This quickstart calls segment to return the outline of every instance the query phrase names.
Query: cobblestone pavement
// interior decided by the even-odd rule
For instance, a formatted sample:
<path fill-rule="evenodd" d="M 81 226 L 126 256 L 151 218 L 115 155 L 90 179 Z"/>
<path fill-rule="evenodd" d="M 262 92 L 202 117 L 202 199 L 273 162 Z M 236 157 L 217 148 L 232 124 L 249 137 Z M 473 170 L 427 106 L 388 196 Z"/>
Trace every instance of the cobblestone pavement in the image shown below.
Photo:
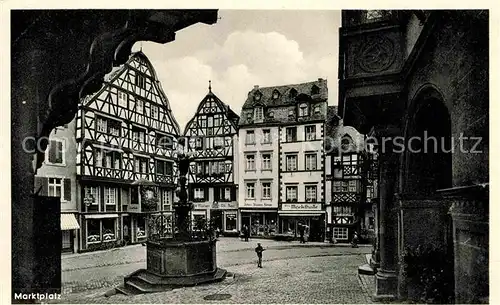
<path fill-rule="evenodd" d="M 132 296 L 116 295 L 109 297 L 102 296 L 107 289 L 100 289 L 86 292 L 63 295 L 59 302 L 66 303 L 131 303 L 135 304 L 154 303 L 364 303 L 371 303 L 371 299 L 364 288 L 361 280 L 357 273 L 357 267 L 365 262 L 364 254 L 345 254 L 334 256 L 321 256 L 279 259 L 273 260 L 265 257 L 262 269 L 256 268 L 256 263 L 251 260 L 245 264 L 226 267 L 227 271 L 234 274 L 234 278 L 230 278 L 219 283 L 176 289 L 165 292 Z M 214 294 L 230 294 L 230 299 L 215 301 L 208 301 L 203 298 Z M 306 249 L 296 249 L 300 252 Z"/>
<path fill-rule="evenodd" d="M 62 254 L 62 272 L 67 271 L 106 266 L 135 263 L 145 261 L 146 253 L 146 247 L 138 244 L 107 250 L 83 253 L 79 254 Z M 225 238 L 223 237 L 218 239 L 217 248 L 218 252 L 232 252 L 250 250 L 255 247 L 257 242 L 261 243 L 264 248 L 269 248 L 278 249 L 294 247 L 345 247 L 349 245 L 323 243 L 319 242 L 313 242 L 301 244 L 297 241 L 289 242 L 264 239 L 252 239 L 248 242 L 241 241 L 237 238 Z"/>
<path fill-rule="evenodd" d="M 62 272 L 62 290 L 63 294 L 67 294 L 103 288 L 108 288 L 122 284 L 124 276 L 128 275 L 137 270 L 142 268 L 146 268 L 145 255 L 145 247 L 139 248 L 131 248 L 136 255 L 126 254 L 132 262 L 124 264 L 118 259 L 111 260 L 104 262 L 98 261 L 99 265 L 95 267 L 91 267 L 67 270 Z M 338 256 L 343 255 L 368 253 L 371 249 L 367 247 L 354 248 L 346 247 L 299 247 L 289 246 L 286 248 L 277 248 L 270 246 L 266 252 L 264 259 L 267 261 L 274 261 L 289 258 L 298 258 L 328 256 Z M 217 263 L 219 267 L 226 268 L 232 266 L 244 265 L 255 260 L 255 254 L 253 250 L 254 244 L 246 243 L 246 247 L 252 246 L 252 249 L 242 249 L 239 251 L 225 251 L 218 247 Z M 138 249 L 142 251 L 135 251 Z"/>

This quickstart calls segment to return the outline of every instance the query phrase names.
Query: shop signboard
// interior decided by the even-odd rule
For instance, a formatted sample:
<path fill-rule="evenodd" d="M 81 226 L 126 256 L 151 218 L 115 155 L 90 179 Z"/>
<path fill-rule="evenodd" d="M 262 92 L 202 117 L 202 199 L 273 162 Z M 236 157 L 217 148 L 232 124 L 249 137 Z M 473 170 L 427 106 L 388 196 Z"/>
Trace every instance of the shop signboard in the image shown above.
<path fill-rule="evenodd" d="M 237 209 L 238 207 L 237 203 L 235 202 L 214 202 L 212 205 L 211 209 L 226 209 L 224 210 L 231 209 Z"/>
<path fill-rule="evenodd" d="M 195 202 L 193 203 L 194 209 L 198 210 L 209 209 L 210 209 L 212 205 L 210 202 Z"/>
<path fill-rule="evenodd" d="M 286 211 L 313 211 L 321 211 L 321 203 L 295 203 L 291 204 L 282 204 L 281 206 L 281 210 Z"/>
<path fill-rule="evenodd" d="M 242 207 L 255 208 L 277 208 L 277 204 L 276 203 L 274 204 L 271 202 L 252 201 L 244 201 Z"/>

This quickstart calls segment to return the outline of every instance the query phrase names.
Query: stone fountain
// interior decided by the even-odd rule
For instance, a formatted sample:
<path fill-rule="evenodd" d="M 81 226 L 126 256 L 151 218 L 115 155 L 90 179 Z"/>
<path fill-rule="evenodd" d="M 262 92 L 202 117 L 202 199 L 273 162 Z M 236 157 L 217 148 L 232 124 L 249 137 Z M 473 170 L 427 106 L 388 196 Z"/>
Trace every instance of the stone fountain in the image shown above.
<path fill-rule="evenodd" d="M 147 268 L 138 270 L 125 278 L 123 286 L 117 287 L 116 291 L 125 294 L 136 294 L 169 290 L 176 287 L 191 286 L 224 280 L 227 271 L 217 267 L 216 258 L 216 239 L 210 234 L 205 238 L 193 238 L 191 230 L 191 211 L 193 204 L 189 200 L 186 186 L 188 169 L 191 157 L 183 151 L 179 151 L 177 161 L 179 175 L 178 180 L 178 188 L 176 193 L 179 200 L 174 206 L 174 221 L 173 234 L 169 237 L 163 236 L 157 232 L 163 232 L 163 221 L 155 221 L 153 216 L 148 221 L 154 224 L 151 232 L 156 232 L 149 235 L 147 242 Z M 179 144 L 182 148 L 185 143 L 180 140 Z M 162 220 L 164 215 L 159 215 Z"/>

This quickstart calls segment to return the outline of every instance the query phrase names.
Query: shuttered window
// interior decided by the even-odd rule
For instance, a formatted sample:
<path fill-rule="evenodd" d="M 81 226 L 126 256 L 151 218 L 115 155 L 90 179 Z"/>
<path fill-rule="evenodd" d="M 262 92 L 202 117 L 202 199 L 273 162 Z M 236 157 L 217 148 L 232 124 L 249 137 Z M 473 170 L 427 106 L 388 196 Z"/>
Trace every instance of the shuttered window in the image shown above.
<path fill-rule="evenodd" d="M 48 149 L 46 155 L 46 162 L 50 164 L 58 164 L 63 165 L 65 164 L 64 151 L 64 144 L 62 140 L 58 140 L 56 139 L 54 140 L 50 140 Z"/>

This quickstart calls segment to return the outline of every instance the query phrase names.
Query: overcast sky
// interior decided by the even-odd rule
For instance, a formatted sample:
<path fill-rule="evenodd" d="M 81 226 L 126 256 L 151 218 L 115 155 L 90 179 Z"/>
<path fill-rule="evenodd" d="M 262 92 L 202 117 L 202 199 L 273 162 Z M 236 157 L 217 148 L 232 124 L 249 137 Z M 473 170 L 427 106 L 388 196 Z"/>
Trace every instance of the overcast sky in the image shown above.
<path fill-rule="evenodd" d="M 163 88 L 168 98 L 175 117 L 183 131 L 187 122 L 194 114 L 199 103 L 208 92 L 208 81 L 212 80 L 212 91 L 238 114 L 250 90 L 257 84 L 262 87 L 312 81 L 325 77 L 328 81 L 329 105 L 337 105 L 338 30 L 340 25 L 340 11 L 256 10 L 219 10 L 219 21 L 213 25 L 197 24 L 177 32 L 176 40 L 167 44 L 160 44 L 147 42 L 137 43 L 134 47 L 134 51 L 142 49 L 154 66 Z"/>

